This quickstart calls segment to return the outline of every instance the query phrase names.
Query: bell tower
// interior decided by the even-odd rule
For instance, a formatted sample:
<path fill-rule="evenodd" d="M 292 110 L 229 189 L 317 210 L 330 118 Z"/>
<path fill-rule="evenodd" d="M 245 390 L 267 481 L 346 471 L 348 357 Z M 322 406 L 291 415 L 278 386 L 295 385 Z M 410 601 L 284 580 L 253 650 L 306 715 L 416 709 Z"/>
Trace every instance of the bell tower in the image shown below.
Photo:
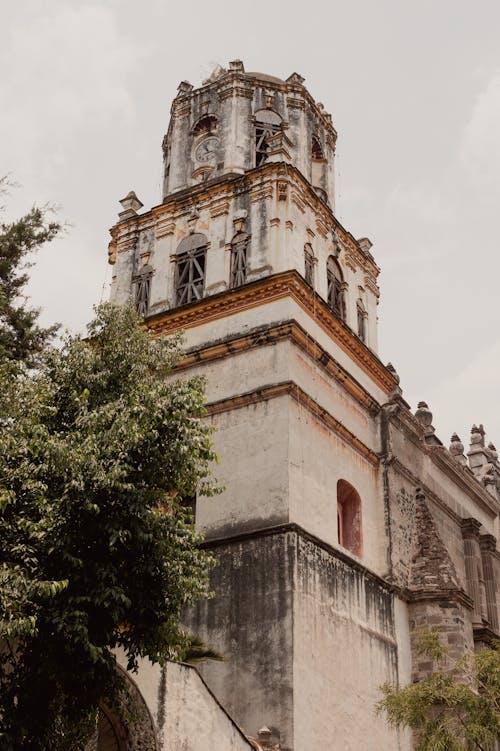
<path fill-rule="evenodd" d="M 245 70 L 240 60 L 218 69 L 198 89 L 183 81 L 172 105 L 170 124 L 163 142 L 164 184 L 162 203 L 145 212 L 133 191 L 123 199 L 118 223 L 112 228 L 109 258 L 114 267 L 111 299 L 119 304 L 132 300 L 156 336 L 184 330 L 186 351 L 178 373 L 206 377 L 207 414 L 216 428 L 215 443 L 221 462 L 214 470 L 225 490 L 218 498 L 196 498 L 196 523 L 220 563 L 212 572 L 213 597 L 186 615 L 189 628 L 225 656 L 225 662 L 204 664 L 199 670 L 214 693 L 246 733 L 255 737 L 263 727 L 269 744 L 299 751 L 328 745 L 333 736 L 339 749 L 380 748 L 392 751 L 410 748 L 372 710 L 380 684 L 409 677 L 409 635 L 404 601 L 397 598 L 391 578 L 389 499 L 383 463 L 382 406 L 400 393 L 395 370 L 382 364 L 377 355 L 378 270 L 368 238 L 355 238 L 335 217 L 334 159 L 337 135 L 330 115 L 311 96 L 296 72 L 285 80 Z"/>

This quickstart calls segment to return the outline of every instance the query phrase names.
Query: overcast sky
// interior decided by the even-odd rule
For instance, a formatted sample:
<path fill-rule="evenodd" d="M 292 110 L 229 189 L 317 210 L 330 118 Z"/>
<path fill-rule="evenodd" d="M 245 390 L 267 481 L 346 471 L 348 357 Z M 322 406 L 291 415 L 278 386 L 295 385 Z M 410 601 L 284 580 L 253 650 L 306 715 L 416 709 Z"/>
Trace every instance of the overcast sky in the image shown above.
<path fill-rule="evenodd" d="M 471 423 L 484 423 L 489 439 L 500 445 L 499 375 L 500 369 L 500 335 L 498 327 L 500 256 L 500 0 L 334 0 L 225 2 L 148 0 L 136 1 L 21 0 L 3 4 L 0 31 L 0 174 L 8 173 L 21 185 L 9 196 L 8 215 L 13 218 L 35 202 L 58 204 L 60 217 L 70 224 L 65 236 L 40 254 L 31 285 L 32 302 L 43 309 L 43 322 L 59 321 L 72 330 L 81 330 L 91 316 L 92 305 L 107 296 L 111 270 L 107 263 L 108 228 L 117 220 L 118 200 L 133 188 L 147 209 L 161 201 L 162 141 L 168 122 L 170 105 L 181 79 L 198 86 L 215 65 L 242 58 L 246 68 L 287 78 L 294 70 L 304 76 L 310 92 L 330 112 L 339 135 L 337 149 L 337 216 L 356 237 L 369 236 L 381 272 L 380 357 L 396 366 L 406 398 L 414 410 L 419 399 L 429 402 L 438 434 L 447 446 L 452 431 L 457 431 L 467 447 Z"/>

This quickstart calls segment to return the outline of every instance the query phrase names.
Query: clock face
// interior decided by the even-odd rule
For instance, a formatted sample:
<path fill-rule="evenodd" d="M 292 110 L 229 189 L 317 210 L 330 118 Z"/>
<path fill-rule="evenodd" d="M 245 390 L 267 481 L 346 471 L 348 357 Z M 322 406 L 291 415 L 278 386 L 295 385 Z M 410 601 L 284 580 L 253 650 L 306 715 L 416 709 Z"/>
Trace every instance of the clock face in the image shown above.
<path fill-rule="evenodd" d="M 219 145 L 219 139 L 216 137 L 209 137 L 201 142 L 196 148 L 195 153 L 195 159 L 199 162 L 207 162 L 215 160 L 216 152 Z"/>

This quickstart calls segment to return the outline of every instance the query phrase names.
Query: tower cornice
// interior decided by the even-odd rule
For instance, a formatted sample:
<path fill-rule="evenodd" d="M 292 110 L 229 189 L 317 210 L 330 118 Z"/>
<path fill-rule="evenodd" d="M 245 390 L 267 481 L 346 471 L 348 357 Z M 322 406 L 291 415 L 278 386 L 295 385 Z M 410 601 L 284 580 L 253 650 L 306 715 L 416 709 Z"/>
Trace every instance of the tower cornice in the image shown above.
<path fill-rule="evenodd" d="M 147 321 L 148 328 L 156 335 L 168 334 L 177 331 L 191 328 L 287 297 L 291 298 L 314 319 L 315 323 L 321 327 L 351 359 L 388 397 L 397 386 L 397 381 L 391 371 L 387 369 L 379 359 L 326 304 L 306 282 L 298 272 L 292 270 L 268 276 L 235 289 L 219 293 L 156 315 L 150 316 Z"/>
<path fill-rule="evenodd" d="M 120 239 L 128 235 L 131 227 L 141 227 L 153 221 L 158 232 L 161 227 L 175 221 L 196 206 L 200 209 L 231 198 L 241 190 L 241 184 L 256 201 L 260 197 L 275 195 L 286 185 L 292 201 L 303 206 L 309 206 L 316 214 L 320 232 L 336 232 L 340 240 L 344 245 L 348 262 L 363 269 L 367 276 L 366 282 L 378 296 L 377 280 L 379 269 L 371 254 L 362 248 L 354 236 L 339 222 L 326 202 L 319 197 L 310 184 L 295 166 L 280 162 L 266 164 L 248 171 L 244 175 L 238 174 L 222 175 L 198 186 L 182 189 L 167 196 L 162 203 L 142 214 L 119 222 L 110 229 L 113 239 L 117 241 L 117 253 L 121 252 L 122 247 Z"/>

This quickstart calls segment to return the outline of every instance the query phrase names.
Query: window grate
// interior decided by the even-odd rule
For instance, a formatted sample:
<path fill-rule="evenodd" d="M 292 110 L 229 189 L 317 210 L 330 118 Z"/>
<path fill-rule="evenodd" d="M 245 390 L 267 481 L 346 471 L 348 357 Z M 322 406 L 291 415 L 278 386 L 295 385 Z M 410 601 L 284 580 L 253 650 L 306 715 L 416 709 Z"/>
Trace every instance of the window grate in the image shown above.
<path fill-rule="evenodd" d="M 177 257 L 176 272 L 176 304 L 181 305 L 201 299 L 204 293 L 206 254 L 206 247 L 199 247 L 181 254 Z"/>

